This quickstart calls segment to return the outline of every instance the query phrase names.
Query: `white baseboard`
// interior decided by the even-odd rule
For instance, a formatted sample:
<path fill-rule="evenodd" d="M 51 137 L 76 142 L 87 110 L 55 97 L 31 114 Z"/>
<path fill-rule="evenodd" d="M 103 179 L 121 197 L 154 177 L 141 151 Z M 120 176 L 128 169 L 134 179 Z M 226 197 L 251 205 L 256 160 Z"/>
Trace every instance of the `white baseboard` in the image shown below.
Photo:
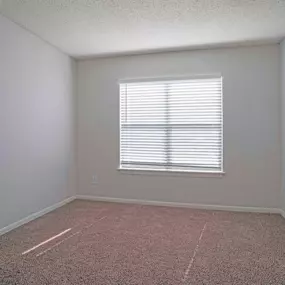
<path fill-rule="evenodd" d="M 14 229 L 23 225 L 50 212 L 72 201 L 76 199 L 76 198 L 77 197 L 73 196 L 53 205 L 42 210 L 38 212 L 32 214 L 24 218 L 5 227 L 1 229 L 0 230 L 0 235 L 2 235 Z"/>
<path fill-rule="evenodd" d="M 248 207 L 234 206 L 213 205 L 197 204 L 188 203 L 170 202 L 156 201 L 146 200 L 130 199 L 118 198 L 104 197 L 85 195 L 78 195 L 66 199 L 62 201 L 24 218 L 1 229 L 0 230 L 0 236 L 33 220 L 42 216 L 76 199 L 94 201 L 120 203 L 133 204 L 148 205 L 159 206 L 178 207 L 198 209 L 230 211 L 241 212 L 271 213 L 282 215 L 285 220 L 285 211 L 277 208 Z"/>
<path fill-rule="evenodd" d="M 172 202 L 154 201 L 146 200 L 130 199 L 103 197 L 84 195 L 76 195 L 76 199 L 105 202 L 124 203 L 133 204 L 150 205 L 159 206 L 178 207 L 191 208 L 195 209 L 216 210 L 229 211 L 242 212 L 246 212 L 267 213 L 282 214 L 282 210 L 275 208 L 250 207 L 232 206 L 214 205 L 198 204 L 186 203 Z M 283 216 L 285 219 L 285 211 Z"/>

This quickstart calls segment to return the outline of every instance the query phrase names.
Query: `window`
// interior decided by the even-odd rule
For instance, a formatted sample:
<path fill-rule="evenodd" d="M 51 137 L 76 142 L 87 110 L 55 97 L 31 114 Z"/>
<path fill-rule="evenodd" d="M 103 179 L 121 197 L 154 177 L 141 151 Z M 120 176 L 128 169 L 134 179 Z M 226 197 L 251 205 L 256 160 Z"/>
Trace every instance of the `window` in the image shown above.
<path fill-rule="evenodd" d="M 222 77 L 211 77 L 158 81 L 126 82 L 120 83 L 120 169 L 154 170 L 200 172 L 223 172 L 223 125 L 222 102 Z"/>

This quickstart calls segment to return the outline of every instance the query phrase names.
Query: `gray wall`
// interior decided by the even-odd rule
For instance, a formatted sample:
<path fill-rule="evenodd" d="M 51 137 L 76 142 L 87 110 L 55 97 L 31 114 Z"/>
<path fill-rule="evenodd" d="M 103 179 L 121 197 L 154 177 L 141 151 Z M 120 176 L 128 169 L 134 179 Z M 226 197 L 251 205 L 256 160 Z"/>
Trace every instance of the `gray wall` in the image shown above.
<path fill-rule="evenodd" d="M 80 61 L 78 65 L 78 159 L 78 194 L 122 198 L 219 205 L 234 206 L 281 207 L 281 139 L 280 130 L 281 126 L 280 99 L 280 53 L 279 44 L 265 46 L 168 53 L 119 57 Z M 178 176 L 151 174 L 131 175 L 117 171 L 119 154 L 119 90 L 117 82 L 120 79 L 140 77 L 150 77 L 192 74 L 210 74 L 212 73 L 222 73 L 224 80 L 224 162 L 226 174 L 221 178 L 194 175 L 188 174 Z M 97 175 L 97 184 L 93 186 L 91 182 L 93 173 Z"/>
<path fill-rule="evenodd" d="M 283 202 L 282 207 L 284 212 L 285 210 L 285 39 L 281 44 L 281 82 L 282 110 L 282 196 L 283 194 L 282 200 Z"/>
<path fill-rule="evenodd" d="M 74 142 L 73 125 L 74 116 L 73 95 L 73 85 L 75 69 L 74 63 L 70 58 L 0 15 L 0 36 L 1 40 L 0 49 L 0 229 L 29 215 L 61 201 L 75 194 L 73 140 Z"/>

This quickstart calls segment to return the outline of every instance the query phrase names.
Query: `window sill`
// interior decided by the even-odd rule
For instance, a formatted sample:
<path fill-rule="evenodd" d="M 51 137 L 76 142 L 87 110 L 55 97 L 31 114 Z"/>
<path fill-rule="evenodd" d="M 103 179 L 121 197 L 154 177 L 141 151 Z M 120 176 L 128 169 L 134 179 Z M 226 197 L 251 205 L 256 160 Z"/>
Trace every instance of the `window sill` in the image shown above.
<path fill-rule="evenodd" d="M 117 168 L 118 171 L 123 174 L 132 175 L 156 176 L 161 176 L 159 175 L 166 176 L 174 176 L 200 178 L 223 178 L 225 174 L 225 172 L 221 171 L 193 171 L 173 170 L 168 170 L 148 169 L 133 169 Z"/>

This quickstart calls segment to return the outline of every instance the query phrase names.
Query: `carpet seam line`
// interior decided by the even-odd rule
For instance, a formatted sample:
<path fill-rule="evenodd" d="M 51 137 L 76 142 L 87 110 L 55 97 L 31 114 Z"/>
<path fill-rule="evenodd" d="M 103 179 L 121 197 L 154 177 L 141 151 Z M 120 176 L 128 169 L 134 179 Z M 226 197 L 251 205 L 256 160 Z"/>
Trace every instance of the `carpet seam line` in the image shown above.
<path fill-rule="evenodd" d="M 107 216 L 103 216 L 105 217 L 102 217 L 98 220 L 93 223 L 88 225 L 89 226 L 86 226 L 79 231 L 78 231 L 67 237 L 66 238 L 43 251 L 37 254 L 36 257 L 38 257 L 51 250 L 59 245 L 65 241 L 75 236 L 76 235 L 80 234 L 83 230 L 88 229 L 98 222 L 105 219 L 106 217 L 107 219 Z"/>
<path fill-rule="evenodd" d="M 200 243 L 202 239 L 203 235 L 207 225 L 207 222 L 205 222 L 204 226 L 201 232 L 195 248 L 191 259 L 188 266 L 185 271 L 184 276 L 182 280 L 182 282 L 185 282 L 186 281 L 188 277 L 193 264 L 195 259 L 195 257 L 199 249 Z"/>

